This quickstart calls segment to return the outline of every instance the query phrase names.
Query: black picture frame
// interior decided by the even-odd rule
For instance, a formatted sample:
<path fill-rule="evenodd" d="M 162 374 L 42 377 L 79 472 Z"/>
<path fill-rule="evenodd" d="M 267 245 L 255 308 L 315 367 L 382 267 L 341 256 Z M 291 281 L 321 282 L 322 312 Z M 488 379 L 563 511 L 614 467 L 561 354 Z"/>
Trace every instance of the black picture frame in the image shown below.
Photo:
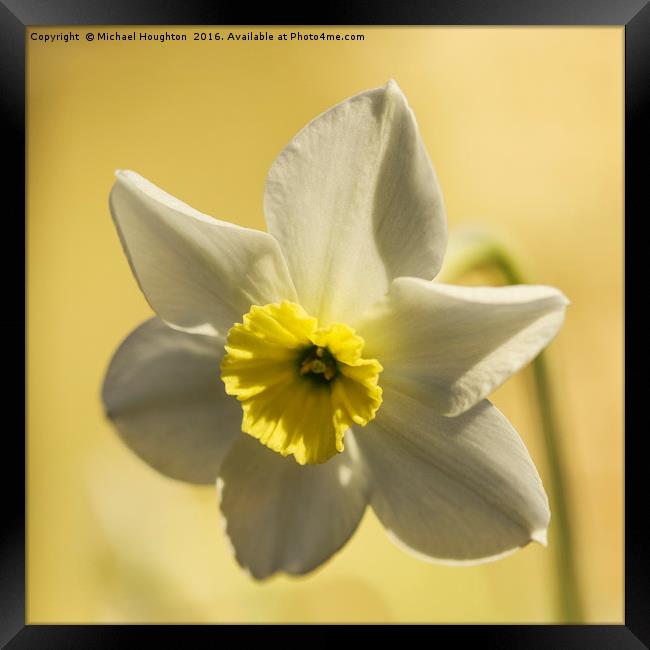
<path fill-rule="evenodd" d="M 253 14 L 257 25 L 617 25 L 625 27 L 625 286 L 626 306 L 626 423 L 632 422 L 647 391 L 647 374 L 634 367 L 644 361 L 634 345 L 646 319 L 631 316 L 638 302 L 647 302 L 647 292 L 636 293 L 629 287 L 644 276 L 634 249 L 644 240 L 633 233 L 647 218 L 647 176 L 643 155 L 648 147 L 646 122 L 650 84 L 650 0 L 413 0 L 400 3 L 331 1 L 321 8 L 314 5 L 297 8 L 268 5 L 253 10 L 247 3 L 191 0 L 0 0 L 0 105 L 6 170 L 3 175 L 5 246 L 0 262 L 9 299 L 0 325 L 5 343 L 7 402 L 15 410 L 20 402 L 20 381 L 26 364 L 15 341 L 25 337 L 25 286 L 19 287 L 14 256 L 20 253 L 19 241 L 25 242 L 24 222 L 19 217 L 25 213 L 25 28 L 50 25 L 193 24 L 249 25 Z M 431 641 L 447 639 L 455 645 L 473 644 L 482 648 L 590 648 L 641 648 L 650 646 L 650 615 L 648 557 L 643 531 L 648 490 L 643 446 L 648 424 L 639 429 L 627 426 L 625 466 L 625 619 L 624 625 L 418 626 Z M 0 646 L 13 650 L 21 648 L 112 648 L 152 642 L 152 636 L 160 634 L 162 641 L 173 646 L 192 638 L 193 647 L 214 646 L 217 631 L 211 626 L 124 626 L 25 625 L 25 441 L 19 434 L 25 411 L 16 426 L 7 426 L 3 435 L 2 510 L 3 523 L 0 535 Z M 305 642 L 313 635 L 306 629 Z"/>

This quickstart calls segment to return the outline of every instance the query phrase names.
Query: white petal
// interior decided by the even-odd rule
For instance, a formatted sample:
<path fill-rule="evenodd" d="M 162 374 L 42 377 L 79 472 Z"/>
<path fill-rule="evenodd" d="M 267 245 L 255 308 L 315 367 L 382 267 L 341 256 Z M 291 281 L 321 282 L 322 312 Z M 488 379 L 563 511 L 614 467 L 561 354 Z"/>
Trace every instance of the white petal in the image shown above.
<path fill-rule="evenodd" d="M 401 278 L 394 281 L 387 297 L 367 313 L 363 323 L 358 324 L 357 331 L 365 340 L 364 355 L 378 359 L 384 368 L 381 378 L 381 386 L 390 385 L 405 393 L 429 403 L 439 412 L 446 415 L 458 415 L 476 404 L 536 356 L 557 333 L 563 321 L 568 301 L 560 291 L 551 287 L 527 285 L 500 287 L 465 287 L 436 284 L 412 278 Z"/>
<path fill-rule="evenodd" d="M 365 481 L 355 460 L 353 436 L 346 434 L 346 450 L 325 464 L 300 466 L 292 457 L 283 457 L 267 448 L 251 437 L 246 437 L 235 444 L 221 467 L 217 486 L 219 491 L 226 532 L 230 539 L 238 562 L 257 579 L 263 579 L 278 571 L 294 574 L 303 574 L 311 571 L 326 561 L 345 544 L 355 530 L 365 510 L 367 501 L 364 489 Z"/>
<path fill-rule="evenodd" d="M 191 331 L 225 335 L 230 327 L 254 304 L 262 305 L 283 300 L 295 300 L 295 291 L 277 242 L 266 233 L 241 227 L 206 216 L 164 192 L 134 172 L 120 171 L 110 197 L 111 212 L 134 275 L 151 306 L 161 318 L 174 327 Z"/>
<path fill-rule="evenodd" d="M 436 561 L 470 563 L 495 559 L 533 540 L 542 541 L 550 518 L 547 499 L 538 474 L 519 436 L 497 409 L 486 400 L 458 417 L 450 418 L 438 415 L 430 407 L 389 389 L 384 391 L 384 402 L 376 420 L 355 434 L 370 480 L 372 507 L 395 541 L 419 555 Z"/>
<path fill-rule="evenodd" d="M 265 194 L 265 211 L 269 232 L 279 241 L 290 268 L 300 302 L 307 311 L 324 322 L 339 321 L 349 323 L 368 306 L 385 293 L 392 278 L 405 275 L 432 279 L 440 268 L 446 245 L 446 221 L 441 194 L 432 165 L 420 137 L 413 113 L 397 84 L 391 80 L 386 86 L 351 97 L 315 119 L 299 132 L 273 163 L 267 179 Z"/>
<path fill-rule="evenodd" d="M 124 441 L 134 452 L 155 469 L 173 478 L 195 483 L 213 483 L 223 458 L 236 438 L 241 435 L 241 409 L 237 401 L 226 395 L 219 370 L 223 349 L 223 341 L 215 337 L 184 333 L 169 327 L 155 317 L 144 323 L 130 334 L 114 355 L 105 378 L 102 395 L 106 411 Z"/>

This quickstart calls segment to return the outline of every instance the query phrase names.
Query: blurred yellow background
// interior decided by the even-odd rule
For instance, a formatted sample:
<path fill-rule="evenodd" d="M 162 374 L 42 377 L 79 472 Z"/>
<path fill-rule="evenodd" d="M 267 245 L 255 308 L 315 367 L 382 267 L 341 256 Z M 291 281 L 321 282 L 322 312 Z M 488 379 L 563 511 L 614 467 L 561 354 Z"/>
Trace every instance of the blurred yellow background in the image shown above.
<path fill-rule="evenodd" d="M 199 210 L 242 225 L 263 229 L 262 195 L 266 171 L 287 141 L 313 117 L 347 97 L 395 78 L 408 98 L 444 191 L 450 229 L 475 224 L 506 240 L 523 262 L 529 283 L 556 285 L 572 300 L 565 326 L 548 351 L 570 486 L 569 502 L 586 622 L 623 622 L 622 240 L 623 226 L 623 28 L 327 28 L 327 32 L 364 34 L 363 42 L 193 42 L 194 28 L 120 28 L 106 31 L 188 34 L 187 42 L 87 42 L 80 28 L 81 42 L 52 44 L 28 40 L 28 622 L 245 622 L 249 621 L 526 622 L 557 622 L 553 521 L 548 548 L 533 544 L 504 560 L 472 568 L 423 564 L 392 545 L 370 509 L 350 543 L 314 575 L 302 579 L 279 577 L 257 584 L 237 567 L 220 526 L 214 488 L 190 486 L 159 476 L 124 447 L 103 416 L 98 392 L 110 357 L 123 338 L 151 313 L 132 276 L 109 215 L 108 196 L 116 168 L 131 168 Z M 528 368 L 491 396 L 525 440 L 547 487 L 549 481 Z M 245 33 L 256 28 L 200 28 L 200 32 Z M 35 34 L 65 33 L 69 28 L 38 29 Z M 276 35 L 298 28 L 261 28 Z M 300 28 L 303 33 L 322 33 L 324 29 Z"/>

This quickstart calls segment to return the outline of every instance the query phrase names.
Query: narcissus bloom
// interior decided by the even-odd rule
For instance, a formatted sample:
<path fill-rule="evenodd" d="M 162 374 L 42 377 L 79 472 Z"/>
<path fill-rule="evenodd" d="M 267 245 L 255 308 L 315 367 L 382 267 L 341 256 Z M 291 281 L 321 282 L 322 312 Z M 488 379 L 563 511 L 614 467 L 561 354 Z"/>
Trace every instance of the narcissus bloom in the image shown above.
<path fill-rule="evenodd" d="M 560 329 L 567 301 L 560 291 L 543 285 L 496 288 L 459 287 L 433 283 L 447 246 L 446 221 L 440 189 L 408 103 L 396 83 L 355 95 L 319 116 L 299 132 L 271 165 L 263 198 L 268 234 L 204 216 L 131 171 L 119 171 L 110 198 L 111 211 L 133 273 L 157 316 L 138 327 L 121 345 L 110 364 L 102 392 L 106 410 L 126 444 L 154 468 L 175 479 L 199 483 L 217 482 L 226 529 L 240 564 L 258 579 L 280 571 L 301 575 L 319 566 L 348 541 L 369 504 L 396 542 L 420 556 L 441 561 L 465 563 L 495 559 L 534 540 L 544 543 L 550 512 L 541 480 L 518 433 L 485 397 L 537 354 Z"/>

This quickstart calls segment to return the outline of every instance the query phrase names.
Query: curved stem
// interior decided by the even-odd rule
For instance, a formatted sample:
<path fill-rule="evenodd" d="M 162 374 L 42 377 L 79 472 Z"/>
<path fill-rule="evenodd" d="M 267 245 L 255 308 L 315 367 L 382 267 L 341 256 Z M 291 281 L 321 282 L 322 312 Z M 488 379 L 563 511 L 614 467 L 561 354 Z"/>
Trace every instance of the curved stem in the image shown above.
<path fill-rule="evenodd" d="M 557 601 L 560 615 L 564 622 L 578 623 L 582 621 L 582 609 L 575 564 L 575 555 L 570 523 L 566 474 L 561 451 L 560 434 L 545 353 L 541 352 L 532 363 L 532 368 L 550 481 L 549 493 L 555 525 L 555 552 Z M 490 267 L 498 269 L 508 284 L 524 284 L 523 275 L 511 255 L 507 253 L 504 247 L 487 236 L 475 234 L 466 238 L 456 256 L 456 262 L 452 265 L 453 271 L 447 275 L 459 276 L 470 271 Z"/>

